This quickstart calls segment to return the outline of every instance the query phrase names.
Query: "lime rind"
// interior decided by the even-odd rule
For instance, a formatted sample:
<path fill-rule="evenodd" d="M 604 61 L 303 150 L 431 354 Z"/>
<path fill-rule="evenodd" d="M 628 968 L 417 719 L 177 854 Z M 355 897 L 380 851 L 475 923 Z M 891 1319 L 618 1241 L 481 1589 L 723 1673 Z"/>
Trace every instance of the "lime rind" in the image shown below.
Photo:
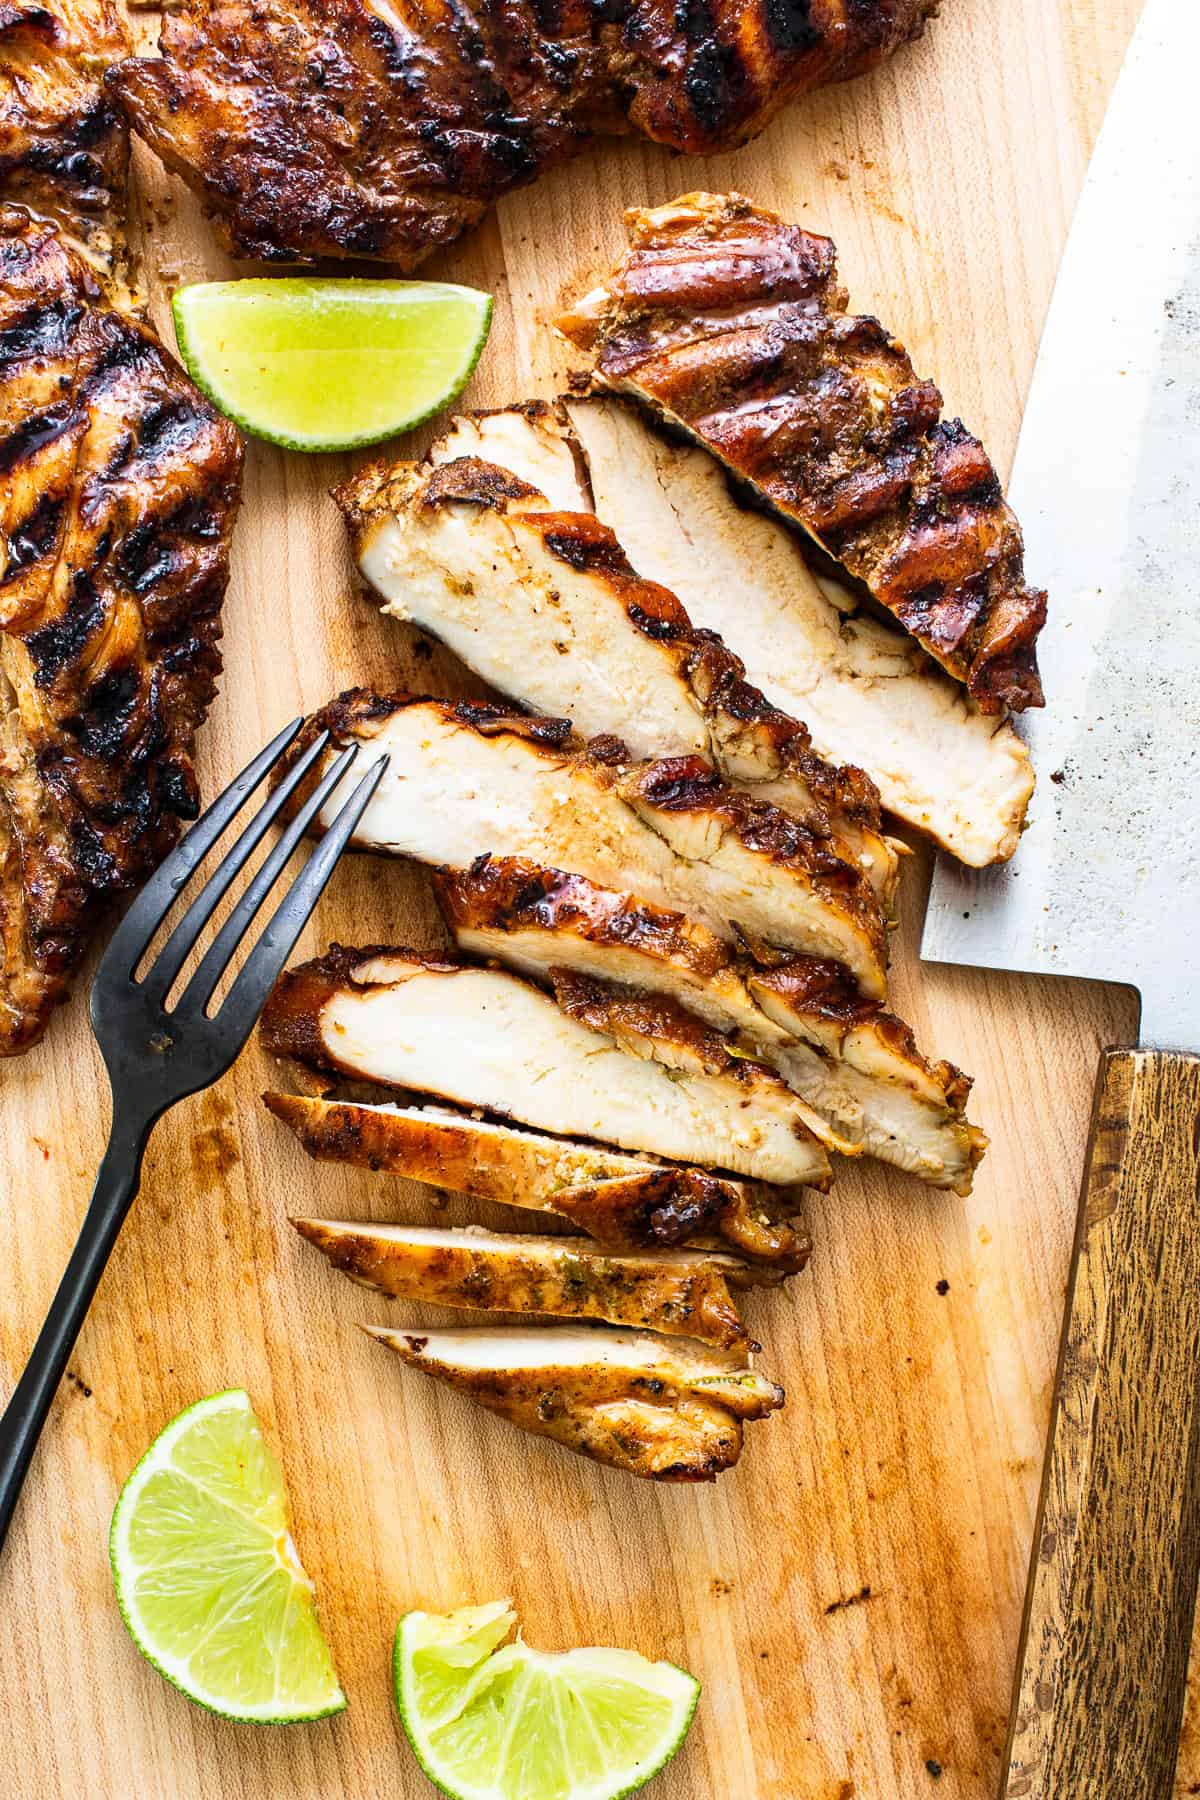
<path fill-rule="evenodd" d="M 393 1680 L 398 1710 L 412 1749 L 428 1778 L 450 1800 L 618 1800 L 641 1789 L 671 1760 L 687 1736 L 698 1702 L 701 1684 L 671 1663 L 654 1663 L 624 1650 L 578 1649 L 554 1656 L 531 1649 L 521 1638 L 503 1644 L 517 1623 L 508 1601 L 449 1615 L 406 1614 L 398 1625 L 393 1648 Z"/>
<path fill-rule="evenodd" d="M 229 1389 L 196 1402 L 173 1419 L 140 1459 L 119 1495 L 110 1530 L 110 1555 L 117 1601 L 124 1624 L 137 1648 L 165 1679 L 204 1709 L 234 1721 L 277 1724 L 317 1720 L 342 1711 L 347 1704 L 315 1616 L 311 1582 L 301 1567 L 288 1527 L 283 1479 L 243 1389 Z M 280 1697 L 277 1672 L 291 1650 L 291 1665 L 307 1667 L 308 1681 Z M 260 1687 L 272 1678 L 272 1697 L 248 1704 L 235 1696 L 248 1674 Z M 205 1426 L 237 1414 L 236 1438 L 215 1431 L 205 1444 Z M 204 1534 L 188 1529 L 197 1497 L 209 1516 Z M 253 1635 L 239 1630 L 252 1602 Z M 162 1640 L 164 1631 L 175 1640 L 168 1651 Z M 148 1523 L 150 1515 L 161 1518 L 162 1530 Z M 209 1674 L 207 1681 L 196 1678 L 197 1665 Z M 144 1504 L 153 1485 L 152 1506 Z M 240 1453 L 228 1455 L 232 1441 Z"/>
<path fill-rule="evenodd" d="M 191 377 L 208 399 L 249 434 L 303 453 L 345 451 L 374 444 L 419 426 L 456 400 L 476 368 L 490 331 L 494 301 L 485 292 L 456 284 L 317 277 L 282 277 L 190 284 L 174 292 L 172 307 L 179 353 Z"/>

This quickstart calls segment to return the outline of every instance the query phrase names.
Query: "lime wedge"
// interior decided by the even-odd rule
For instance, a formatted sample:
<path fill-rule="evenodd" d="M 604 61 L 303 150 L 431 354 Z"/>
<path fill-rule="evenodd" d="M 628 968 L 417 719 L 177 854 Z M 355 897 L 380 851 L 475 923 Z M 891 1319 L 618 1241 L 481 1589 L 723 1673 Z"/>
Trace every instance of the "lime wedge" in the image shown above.
<path fill-rule="evenodd" d="M 393 1669 L 397 1704 L 409 1740 L 428 1777 L 453 1800 L 615 1800 L 640 1788 L 663 1768 L 683 1743 L 698 1702 L 700 1683 L 679 1668 L 618 1649 L 584 1648 L 553 1656 L 509 1640 L 517 1619 L 506 1600 L 439 1616 L 413 1611 L 401 1619 L 395 1638 Z"/>
<path fill-rule="evenodd" d="M 110 1553 L 118 1604 L 134 1643 L 157 1669 L 190 1698 L 213 1711 L 235 1720 L 280 1723 L 320 1718 L 343 1709 L 346 1702 L 317 1620 L 311 1583 L 300 1564 L 289 1530 L 283 1476 L 267 1445 L 246 1392 L 231 1389 L 202 1400 L 180 1414 L 160 1434 L 130 1476 L 119 1497 L 112 1521 Z"/>
<path fill-rule="evenodd" d="M 248 432 L 290 448 L 309 451 L 346 449 L 379 441 L 415 426 L 451 402 L 470 378 L 487 338 L 492 314 L 491 296 L 471 288 L 443 283 L 309 277 L 208 282 L 183 287 L 174 294 L 173 309 L 179 351 L 194 381 L 215 405 Z"/>

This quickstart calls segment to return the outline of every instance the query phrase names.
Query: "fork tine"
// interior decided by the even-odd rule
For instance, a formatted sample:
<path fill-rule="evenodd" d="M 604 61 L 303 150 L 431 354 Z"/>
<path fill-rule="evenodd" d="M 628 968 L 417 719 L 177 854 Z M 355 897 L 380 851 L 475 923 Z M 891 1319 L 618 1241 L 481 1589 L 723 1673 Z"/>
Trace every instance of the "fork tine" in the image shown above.
<path fill-rule="evenodd" d="M 236 1034 L 239 1043 L 245 1041 L 287 959 L 326 886 L 336 864 L 371 799 L 387 767 L 390 757 L 381 755 L 357 785 L 279 906 L 234 982 L 215 1019 Z"/>
<path fill-rule="evenodd" d="M 227 966 L 281 872 L 309 826 L 345 776 L 360 747 L 356 741 L 343 750 L 277 840 L 201 960 L 171 1012 L 177 1016 L 202 1013 Z"/>
<path fill-rule="evenodd" d="M 298 717 L 289 723 L 238 775 L 199 818 L 137 896 L 114 931 L 97 970 L 96 982 L 107 976 L 129 979 L 158 926 L 201 860 L 292 743 L 305 722 Z"/>
<path fill-rule="evenodd" d="M 203 928 L 232 883 L 329 742 L 329 732 L 322 732 L 297 760 L 251 820 L 199 892 L 162 947 L 141 983 L 148 997 L 163 1003 Z"/>

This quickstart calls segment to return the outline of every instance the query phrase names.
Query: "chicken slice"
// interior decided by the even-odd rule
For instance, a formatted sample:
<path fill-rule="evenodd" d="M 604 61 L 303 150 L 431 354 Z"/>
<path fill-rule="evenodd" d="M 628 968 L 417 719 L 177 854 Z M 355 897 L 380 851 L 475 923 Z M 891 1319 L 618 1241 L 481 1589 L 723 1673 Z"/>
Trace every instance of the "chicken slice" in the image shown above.
<path fill-rule="evenodd" d="M 739 504 L 719 463 L 701 449 L 667 440 L 620 400 L 596 397 L 564 403 L 598 508 L 641 572 L 677 591 L 697 625 L 725 635 L 745 653 L 748 675 L 774 704 L 803 717 L 822 756 L 859 761 L 876 784 L 886 809 L 972 867 L 1007 860 L 1015 850 L 1035 780 L 1028 753 L 1009 722 L 984 714 L 966 692 L 931 661 L 911 638 L 860 609 L 846 587 L 813 573 L 792 533 L 774 518 Z"/>
<path fill-rule="evenodd" d="M 336 745 L 357 738 L 390 753 L 391 762 L 358 828 L 354 843 L 438 866 L 464 867 L 480 854 L 517 855 L 577 872 L 696 917 L 719 935 L 768 948 L 824 956 L 844 962 L 867 996 L 882 999 L 886 991 L 886 932 L 870 883 L 786 814 L 726 787 L 701 759 L 667 759 L 638 766 L 615 738 L 582 743 L 563 720 L 531 719 L 496 706 L 384 697 L 357 689 L 316 714 L 292 751 L 295 756 L 318 731 L 328 728 Z M 320 819 L 328 825 L 340 803 L 345 787 L 336 789 Z"/>
<path fill-rule="evenodd" d="M 568 1016 L 540 990 L 502 971 L 434 961 L 400 950 L 337 949 L 284 975 L 263 1012 L 262 1033 L 267 1050 L 344 1076 L 439 1096 L 543 1129 L 661 1155 L 782 1185 L 829 1183 L 829 1158 L 809 1127 L 810 1111 L 772 1071 L 753 1061 L 732 1058 L 719 1070 L 666 1022 L 656 1058 L 631 1053 L 610 1034 L 597 1033 Z"/>
<path fill-rule="evenodd" d="M 267 1108 L 293 1130 L 307 1154 L 316 1160 L 356 1165 L 408 1178 L 436 1188 L 564 1218 L 612 1250 L 637 1250 L 708 1242 L 752 1261 L 766 1278 L 796 1272 L 807 1264 L 811 1247 L 807 1232 L 790 1216 L 799 1200 L 789 1190 L 546 1135 L 439 1107 L 410 1107 L 274 1092 L 263 1095 Z"/>
<path fill-rule="evenodd" d="M 563 1003 L 563 971 L 674 999 L 739 1048 L 769 1063 L 828 1122 L 844 1151 L 863 1150 L 934 1185 L 967 1194 L 987 1140 L 963 1115 L 971 1082 L 950 1064 L 930 1062 L 919 1053 L 908 1026 L 852 992 L 838 966 L 808 960 L 760 971 L 694 921 L 588 882 L 585 878 L 514 859 L 482 859 L 469 870 L 440 872 L 433 881 L 444 917 L 459 949 L 471 956 L 497 959 L 521 974 L 553 985 Z"/>
<path fill-rule="evenodd" d="M 903 632 L 863 611 L 845 586 L 812 572 L 792 531 L 772 516 L 739 503 L 719 462 L 701 448 L 669 440 L 627 401 L 595 396 L 458 419 L 430 456 L 476 455 L 499 463 L 541 488 L 558 508 L 594 511 L 610 526 L 638 572 L 676 593 L 697 628 L 715 632 L 745 660 L 747 677 L 778 709 L 804 721 L 817 753 L 833 762 L 860 764 L 876 785 L 886 809 L 972 867 L 1008 859 L 1016 847 L 1034 783 L 1029 753 L 1008 722 L 989 716 Z M 786 804 L 768 782 L 756 790 L 766 799 Z"/>
<path fill-rule="evenodd" d="M 748 1335 L 728 1289 L 745 1269 L 734 1258 L 711 1253 L 661 1250 L 622 1255 L 607 1253 L 585 1238 L 497 1234 L 476 1228 L 452 1229 L 402 1224 L 366 1225 L 297 1217 L 292 1225 L 343 1273 L 390 1296 L 465 1309 L 601 1321 L 692 1337 L 724 1348 L 744 1342 Z"/>
<path fill-rule="evenodd" d="M 932 382 L 918 378 L 902 345 L 873 318 L 851 316 L 837 277 L 834 245 L 733 194 L 692 193 L 658 209 L 633 209 L 626 215 L 630 252 L 610 277 L 558 321 L 567 338 L 591 353 L 597 382 L 632 395 L 714 453 L 762 499 L 836 560 L 960 682 L 986 714 L 1042 705 L 1035 642 L 1045 620 L 1046 595 L 1025 583 L 1022 534 L 983 446 L 958 422 L 941 419 L 941 395 Z"/>
<path fill-rule="evenodd" d="M 566 716 L 585 737 L 614 733 L 638 758 L 691 753 L 706 757 L 725 780 L 792 813 L 821 841 L 867 874 L 885 911 L 891 913 L 899 867 L 896 845 L 881 836 L 878 793 L 860 769 L 833 767 L 814 754 L 806 727 L 779 711 L 746 682 L 743 662 L 709 633 L 697 633 L 673 592 L 638 576 L 612 532 L 585 506 L 557 510 L 529 478 L 542 473 L 559 488 L 550 454 L 550 423 L 530 407 L 509 412 L 495 452 L 509 454 L 517 466 L 449 452 L 470 432 L 466 423 L 432 448 L 431 466 L 408 463 L 368 470 L 335 492 L 350 527 L 357 565 L 390 614 L 432 632 L 499 691 L 538 713 Z M 559 452 L 572 464 L 571 448 L 560 437 Z"/>
<path fill-rule="evenodd" d="M 425 1371 L 526 1431 L 548 1437 L 590 1459 L 644 1478 L 667 1481 L 709 1481 L 739 1460 L 744 1421 L 763 1418 L 784 1404 L 784 1390 L 753 1370 L 738 1352 L 713 1350 L 687 1339 L 670 1339 L 595 1325 L 569 1328 L 438 1331 L 416 1334 L 372 1327 L 363 1328 L 414 1367 Z"/>

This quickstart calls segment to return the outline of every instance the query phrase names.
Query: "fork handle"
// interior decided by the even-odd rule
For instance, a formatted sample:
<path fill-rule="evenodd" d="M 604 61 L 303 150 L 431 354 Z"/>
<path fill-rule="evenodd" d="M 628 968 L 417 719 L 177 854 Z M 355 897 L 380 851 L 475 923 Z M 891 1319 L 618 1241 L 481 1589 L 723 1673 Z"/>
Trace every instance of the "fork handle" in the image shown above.
<path fill-rule="evenodd" d="M 82 1326 L 131 1203 L 139 1188 L 142 1159 L 152 1120 L 132 1129 L 116 1118 L 78 1238 L 31 1355 L 0 1420 L 0 1544 L 2 1548 L 44 1424 Z"/>

